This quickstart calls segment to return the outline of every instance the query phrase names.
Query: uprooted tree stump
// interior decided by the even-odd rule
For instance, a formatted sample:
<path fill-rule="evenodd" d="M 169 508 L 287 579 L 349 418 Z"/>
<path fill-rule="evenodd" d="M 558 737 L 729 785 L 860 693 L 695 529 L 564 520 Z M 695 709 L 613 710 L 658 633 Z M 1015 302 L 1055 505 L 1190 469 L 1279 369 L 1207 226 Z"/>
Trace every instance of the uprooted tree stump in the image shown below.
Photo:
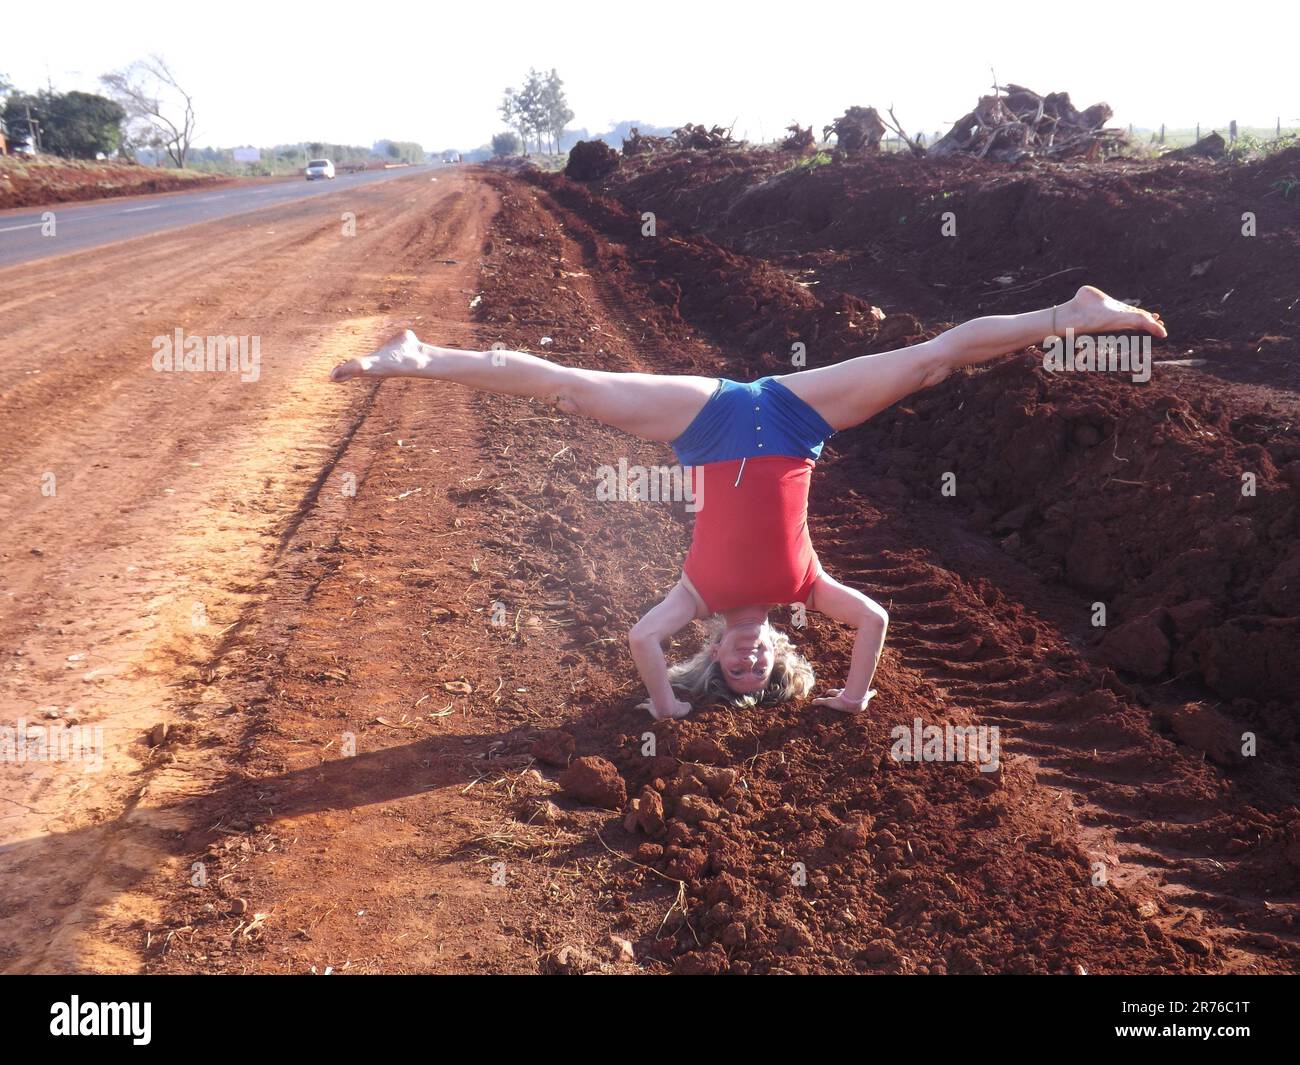
<path fill-rule="evenodd" d="M 792 123 L 787 129 L 789 135 L 780 143 L 780 150 L 802 154 L 811 154 L 816 149 L 816 140 L 811 127 L 805 128 L 801 127 L 796 123 Z"/>
<path fill-rule="evenodd" d="M 625 157 L 654 154 L 654 152 L 670 148 L 670 138 L 661 136 L 642 134 L 637 127 L 632 127 L 627 137 L 623 139 L 622 152 Z"/>
<path fill-rule="evenodd" d="M 620 160 L 619 153 L 603 141 L 579 141 L 571 148 L 564 174 L 574 180 L 585 181 L 596 180 L 606 176 L 618 168 Z"/>
<path fill-rule="evenodd" d="M 1029 156 L 1059 159 L 1080 157 L 1095 158 L 1122 143 L 1125 135 L 1122 131 L 1102 128 L 1114 113 L 1107 103 L 1097 103 L 1081 112 L 1072 105 L 1068 93 L 1060 92 L 1041 96 L 1029 89 L 1013 84 L 1004 87 L 995 86 L 995 95 L 981 97 L 976 107 L 956 122 L 947 134 L 929 148 L 928 155 L 966 154 L 1003 161 L 1013 161 Z"/>
<path fill-rule="evenodd" d="M 824 128 L 824 138 L 835 133 L 839 148 L 849 155 L 878 151 L 882 139 L 886 131 L 886 127 L 875 107 L 852 106 L 840 117 Z"/>
<path fill-rule="evenodd" d="M 717 126 L 707 128 L 699 124 L 693 125 L 689 123 L 674 130 L 672 138 L 675 147 L 680 149 L 703 150 L 737 146 L 738 142 L 733 140 L 730 129 Z"/>

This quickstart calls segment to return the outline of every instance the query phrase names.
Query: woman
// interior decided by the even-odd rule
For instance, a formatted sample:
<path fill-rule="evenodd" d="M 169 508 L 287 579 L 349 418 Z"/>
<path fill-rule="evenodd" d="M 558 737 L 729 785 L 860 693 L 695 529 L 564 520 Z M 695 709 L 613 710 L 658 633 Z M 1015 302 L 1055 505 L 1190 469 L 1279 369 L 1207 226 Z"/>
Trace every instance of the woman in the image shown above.
<path fill-rule="evenodd" d="M 704 377 L 605 372 L 559 365 L 530 354 L 510 351 L 473 352 L 425 345 L 409 330 L 373 353 L 335 366 L 332 381 L 401 376 L 447 380 L 481 390 L 538 398 L 565 412 L 587 416 L 646 440 L 671 443 L 683 464 L 693 467 L 699 505 L 692 544 L 677 585 L 630 630 L 630 650 L 650 696 L 645 706 L 655 718 L 686 716 L 692 704 L 677 697 L 673 683 L 693 697 L 720 696 L 742 707 L 804 697 L 812 690 L 813 670 L 767 619 L 772 604 L 799 604 L 857 629 L 846 682 L 813 702 L 854 714 L 866 708 L 889 620 L 884 609 L 860 592 L 838 582 L 822 569 L 808 537 L 807 502 L 811 471 L 827 436 L 861 423 L 914 392 L 940 382 L 959 367 L 975 365 L 1064 333 L 1099 334 L 1137 330 L 1167 336 L 1159 315 L 1123 304 L 1087 285 L 1065 304 L 1031 312 L 974 319 L 915 346 L 749 383 Z M 696 618 L 713 618 L 708 643 L 691 661 L 669 669 L 661 644 Z"/>

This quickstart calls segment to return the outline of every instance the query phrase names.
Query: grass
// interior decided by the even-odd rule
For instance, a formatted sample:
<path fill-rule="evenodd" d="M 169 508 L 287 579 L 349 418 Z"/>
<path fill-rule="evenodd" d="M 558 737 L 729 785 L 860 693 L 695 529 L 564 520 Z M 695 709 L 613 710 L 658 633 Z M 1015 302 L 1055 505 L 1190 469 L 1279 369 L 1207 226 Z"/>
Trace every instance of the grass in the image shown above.
<path fill-rule="evenodd" d="M 802 170 L 811 170 L 831 162 L 832 158 L 828 152 L 819 151 L 814 154 L 800 159 L 780 173 L 784 174 Z"/>

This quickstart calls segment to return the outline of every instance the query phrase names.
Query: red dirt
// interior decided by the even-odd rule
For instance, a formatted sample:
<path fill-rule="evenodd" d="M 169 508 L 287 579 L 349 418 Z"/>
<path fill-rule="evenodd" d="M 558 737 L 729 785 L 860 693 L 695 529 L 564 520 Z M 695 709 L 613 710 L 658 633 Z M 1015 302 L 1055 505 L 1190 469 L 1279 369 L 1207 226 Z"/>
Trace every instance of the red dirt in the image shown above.
<path fill-rule="evenodd" d="M 24 800 L 38 809 L 53 794 L 71 823 L 19 845 L 5 895 L 35 899 L 6 919 L 5 969 L 136 967 L 173 972 L 429 971 L 928 972 L 1296 972 L 1300 955 L 1300 757 L 1293 690 L 1295 491 L 1295 321 L 1281 299 L 1296 232 L 1288 203 L 1265 203 L 1250 264 L 1226 237 L 1200 238 L 1250 275 L 1236 295 L 1280 341 L 1236 375 L 1159 367 L 1149 386 L 1085 374 L 1048 375 L 1028 355 L 956 377 L 831 442 L 814 478 L 811 526 L 824 565 L 889 608 L 892 628 L 870 713 L 855 718 L 803 704 L 759 712 L 700 707 L 686 721 L 652 722 L 625 647 L 628 627 L 675 580 L 690 532 L 683 505 L 597 503 L 599 464 L 666 462 L 667 451 L 529 402 L 407 382 L 322 394 L 314 383 L 335 350 L 410 321 L 428 338 L 485 347 L 496 341 L 601 368 L 752 376 L 788 370 L 791 343 L 806 343 L 810 365 L 919 340 L 956 317 L 1062 299 L 1078 280 L 1072 273 L 1013 294 L 975 280 L 1017 270 L 1019 285 L 1082 261 L 1089 279 L 1160 308 L 1198 354 L 1252 341 L 1250 314 L 1199 315 L 1178 262 L 1198 254 L 1187 218 L 1209 219 L 1265 187 L 1272 170 L 1189 166 L 1032 169 L 884 158 L 771 177 L 787 163 L 729 151 L 630 161 L 601 189 L 551 175 L 462 170 L 453 183 L 373 192 L 384 226 L 355 247 L 337 294 L 313 297 L 296 255 L 273 261 L 264 311 L 307 334 L 282 345 L 281 388 L 300 387 L 326 451 L 249 505 L 243 473 L 212 471 L 213 502 L 273 537 L 266 557 L 228 565 L 223 637 L 187 652 L 177 702 L 136 714 L 179 724 L 164 750 L 141 749 L 134 783 L 73 798 L 53 779 Z M 4 543 L 25 607 L 3 632 L 55 682 L 67 643 L 52 632 L 104 578 L 85 569 L 84 536 L 64 532 L 15 486 L 22 508 Z M 175 487 L 192 501 L 199 474 L 150 469 L 79 395 L 75 368 L 21 381 L 1 408 L 38 442 L 32 472 L 55 460 L 42 426 L 76 409 L 113 476 L 86 483 Z M 893 731 L 915 721 L 999 727 L 1002 768 L 892 760 Z M 844 674 L 851 634 L 817 620 L 791 633 L 828 685 Z M 54 856 L 99 855 L 111 843 L 122 857 L 111 874 L 34 884 Z M 355 337 L 320 338 L 296 308 L 337 318 L 356 305 L 386 308 Z M 185 430 L 183 412 L 124 412 L 139 447 Z M 957 197 L 960 250 L 897 220 L 939 210 Z M 232 259 L 203 265 L 215 285 L 254 253 L 252 235 L 202 244 Z M 157 523 L 125 517 L 88 535 L 127 546 L 152 544 Z M 1164 259 L 1133 238 L 1103 242 L 1156 210 Z M 67 592 L 29 603 L 36 567 L 58 569 Z M 324 241 L 306 209 L 276 240 Z M 206 315 L 197 274 L 173 298 Z M 163 563 L 204 565 L 177 537 Z M 126 356 L 138 339 L 126 323 L 105 351 Z M 1109 642 L 1089 624 L 1095 600 L 1107 602 Z M 246 415 L 230 404 L 212 416 L 236 434 Z M 1157 190 L 1138 207 L 1116 198 L 1118 186 Z M 1242 502 L 1241 471 L 1257 473 L 1258 496 Z M 1243 730 L 1257 734 L 1258 755 L 1239 757 Z M 656 212 L 659 237 L 641 237 L 644 210 Z M 1031 253 L 1033 219 L 1054 238 Z M 939 494 L 942 473 L 956 472 L 957 496 Z M 209 887 L 189 882 L 194 861 L 205 863 Z M 334 486 L 355 473 L 355 498 Z M 104 272 L 101 251 L 79 268 Z M 25 553 L 44 534 L 45 558 Z"/>
<path fill-rule="evenodd" d="M 224 183 L 232 179 L 216 175 L 185 172 L 134 165 L 102 163 L 70 163 L 46 157 L 38 161 L 0 160 L 0 209 L 34 206 L 191 189 Z"/>

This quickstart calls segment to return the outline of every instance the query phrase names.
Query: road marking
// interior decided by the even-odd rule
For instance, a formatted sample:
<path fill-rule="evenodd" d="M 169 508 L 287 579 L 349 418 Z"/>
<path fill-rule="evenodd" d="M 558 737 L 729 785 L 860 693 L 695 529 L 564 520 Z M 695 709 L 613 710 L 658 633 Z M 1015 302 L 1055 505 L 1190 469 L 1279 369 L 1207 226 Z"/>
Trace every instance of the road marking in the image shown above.
<path fill-rule="evenodd" d="M 0 228 L 0 232 L 7 232 L 39 227 L 44 225 L 44 222 L 34 223 L 10 227 Z"/>
<path fill-rule="evenodd" d="M 160 205 L 150 205 L 131 208 L 126 209 L 118 213 L 130 213 L 150 210 L 159 208 L 164 205 L 158 204 Z"/>

